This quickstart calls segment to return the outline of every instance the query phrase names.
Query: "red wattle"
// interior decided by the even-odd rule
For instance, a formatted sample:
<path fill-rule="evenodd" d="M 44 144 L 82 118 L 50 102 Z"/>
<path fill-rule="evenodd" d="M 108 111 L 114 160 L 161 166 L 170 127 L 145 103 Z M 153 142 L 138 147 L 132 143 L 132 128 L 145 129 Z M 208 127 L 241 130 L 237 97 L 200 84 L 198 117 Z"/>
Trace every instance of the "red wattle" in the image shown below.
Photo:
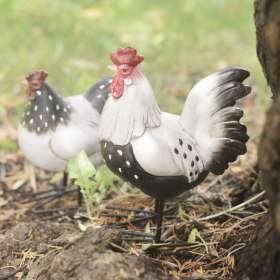
<path fill-rule="evenodd" d="M 117 73 L 112 84 L 112 96 L 117 99 L 118 98 L 119 98 L 123 95 L 124 87 L 124 81 L 120 74 L 118 73 Z"/>

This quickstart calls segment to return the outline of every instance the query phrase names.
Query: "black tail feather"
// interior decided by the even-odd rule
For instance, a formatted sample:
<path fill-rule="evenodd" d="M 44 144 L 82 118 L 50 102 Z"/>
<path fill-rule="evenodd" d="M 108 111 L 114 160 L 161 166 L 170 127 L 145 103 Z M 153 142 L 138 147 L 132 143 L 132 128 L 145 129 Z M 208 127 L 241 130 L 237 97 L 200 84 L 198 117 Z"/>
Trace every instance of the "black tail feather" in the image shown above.
<path fill-rule="evenodd" d="M 105 77 L 99 81 L 87 90 L 85 94 L 84 95 L 85 97 L 99 113 L 101 113 L 111 90 L 112 77 Z"/>

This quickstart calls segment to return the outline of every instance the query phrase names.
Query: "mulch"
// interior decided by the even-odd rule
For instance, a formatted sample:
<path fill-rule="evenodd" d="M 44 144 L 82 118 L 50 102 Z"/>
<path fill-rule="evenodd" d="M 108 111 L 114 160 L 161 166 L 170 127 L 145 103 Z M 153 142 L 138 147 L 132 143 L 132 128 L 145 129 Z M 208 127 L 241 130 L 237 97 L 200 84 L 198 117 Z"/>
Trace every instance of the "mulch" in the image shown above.
<path fill-rule="evenodd" d="M 257 173 L 254 167 L 255 154 L 249 153 L 245 158 L 231 166 L 229 170 L 222 176 L 209 176 L 203 184 L 191 191 L 167 203 L 166 209 L 169 209 L 164 220 L 163 238 L 165 242 L 158 244 L 154 244 L 141 240 L 122 240 L 121 235 L 110 241 L 110 250 L 128 256 L 135 256 L 148 258 L 151 264 L 158 266 L 164 274 L 174 279 L 230 279 L 236 264 L 236 259 L 248 243 L 255 228 L 256 221 L 268 213 L 267 200 L 257 181 Z M 0 251 L 4 253 L 9 237 L 16 227 L 24 223 L 32 231 L 35 222 L 35 228 L 42 227 L 42 219 L 44 226 L 51 225 L 43 230 L 45 237 L 39 241 L 34 237 L 22 247 L 18 246 L 17 242 L 10 242 L 9 254 L 3 255 L 0 262 L 0 280 L 3 270 L 15 279 L 26 279 L 22 276 L 35 272 L 31 268 L 40 261 L 52 262 L 53 258 L 43 258 L 51 251 L 54 232 L 52 228 L 64 229 L 55 233 L 56 239 L 65 231 L 65 227 L 78 234 L 87 232 L 93 228 L 107 228 L 111 223 L 121 225 L 116 231 L 122 229 L 152 233 L 155 225 L 152 219 L 139 219 L 139 214 L 130 211 L 114 210 L 105 210 L 107 205 L 125 208 L 137 208 L 145 210 L 152 210 L 153 206 L 152 199 L 125 185 L 118 186 L 109 191 L 106 199 L 100 207 L 99 213 L 91 220 L 87 219 L 85 211 L 78 215 L 70 216 L 63 213 L 57 218 L 50 216 L 39 216 L 31 212 L 33 203 L 23 203 L 27 195 L 37 190 L 44 190 L 59 182 L 61 176 L 49 174 L 34 168 L 26 162 L 20 153 L 11 153 L 2 158 L 0 164 L 0 241 L 6 240 L 0 243 Z M 75 196 L 56 202 L 55 207 L 71 207 L 75 202 Z M 21 229 L 18 239 L 24 239 L 24 230 Z M 68 245 L 66 241 L 61 250 L 66 250 Z M 99 215 L 105 212 L 115 217 Z M 42 251 L 41 244 L 47 249 Z M 61 251 L 58 250 L 51 254 L 55 254 Z"/>

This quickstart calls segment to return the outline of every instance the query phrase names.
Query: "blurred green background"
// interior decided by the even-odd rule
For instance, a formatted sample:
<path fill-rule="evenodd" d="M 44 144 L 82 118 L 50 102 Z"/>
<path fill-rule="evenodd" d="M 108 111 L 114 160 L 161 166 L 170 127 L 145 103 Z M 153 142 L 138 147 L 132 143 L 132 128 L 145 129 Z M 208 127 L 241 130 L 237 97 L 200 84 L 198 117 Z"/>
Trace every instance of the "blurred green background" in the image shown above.
<path fill-rule="evenodd" d="M 169 112 L 180 112 L 187 92 L 196 81 L 213 71 L 226 66 L 242 66 L 251 72 L 249 83 L 256 88 L 259 106 L 264 109 L 268 101 L 267 87 L 255 52 L 255 32 L 253 16 L 253 1 L 235 0 L 214 0 L 210 1 L 200 0 L 143 0 L 139 1 L 125 0 L 95 0 L 0 0 L 0 114 L 0 125 L 8 115 L 15 126 L 24 107 L 26 99 L 24 86 L 22 82 L 26 73 L 37 68 L 46 69 L 49 73 L 49 80 L 62 94 L 67 95 L 82 92 L 102 76 L 112 73 L 106 66 L 110 65 L 109 54 L 120 46 L 133 46 L 146 57 L 142 67 L 154 89 L 161 107 Z"/>

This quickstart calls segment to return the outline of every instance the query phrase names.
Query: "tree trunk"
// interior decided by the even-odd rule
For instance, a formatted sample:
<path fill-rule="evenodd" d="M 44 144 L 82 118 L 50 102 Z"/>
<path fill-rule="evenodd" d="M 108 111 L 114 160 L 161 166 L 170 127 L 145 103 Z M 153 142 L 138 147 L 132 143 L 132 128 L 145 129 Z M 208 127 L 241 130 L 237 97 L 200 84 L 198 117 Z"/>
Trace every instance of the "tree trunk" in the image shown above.
<path fill-rule="evenodd" d="M 272 92 L 274 98 L 280 95 L 280 0 L 255 0 L 255 23 L 256 27 L 257 47 L 257 51 L 258 57 L 262 66 L 264 73 Z"/>
<path fill-rule="evenodd" d="M 262 185 L 265 189 L 270 203 L 271 216 L 265 217 L 260 221 L 251 243 L 241 256 L 237 264 L 234 280 L 280 280 L 280 0 L 255 0 L 255 18 L 257 42 L 257 53 L 265 75 L 272 92 L 274 102 L 267 114 L 266 121 L 258 149 L 258 160 L 260 171 L 260 180 Z"/>
<path fill-rule="evenodd" d="M 268 110 L 265 126 L 259 146 L 258 152 L 260 173 L 260 179 L 263 186 L 266 190 L 270 203 L 272 217 L 269 215 L 265 216 L 259 223 L 254 236 L 250 245 L 245 249 L 240 257 L 236 267 L 235 280 L 280 280 L 280 198 L 280 114 L 280 98 L 277 98 L 269 111 Z"/>

